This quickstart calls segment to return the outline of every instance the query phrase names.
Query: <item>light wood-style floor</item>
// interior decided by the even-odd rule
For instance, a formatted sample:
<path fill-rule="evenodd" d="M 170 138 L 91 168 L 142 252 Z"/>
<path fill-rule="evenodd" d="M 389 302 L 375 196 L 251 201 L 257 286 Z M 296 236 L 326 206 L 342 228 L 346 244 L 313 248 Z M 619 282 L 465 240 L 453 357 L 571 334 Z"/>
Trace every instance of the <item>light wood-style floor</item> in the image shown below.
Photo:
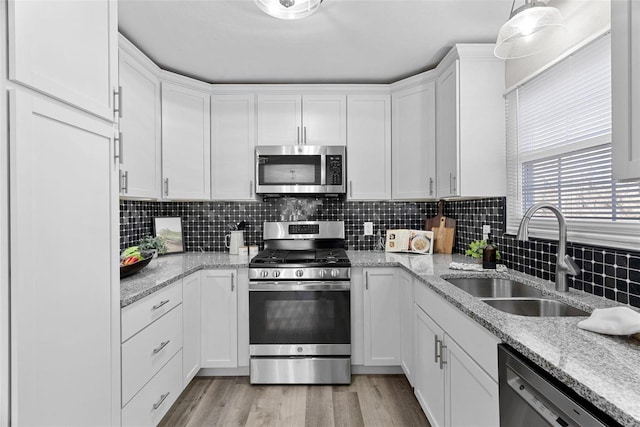
<path fill-rule="evenodd" d="M 250 385 L 248 377 L 196 377 L 184 391 L 160 423 L 160 427 L 192 426 L 319 426 L 385 426 L 430 426 L 420 407 L 406 378 L 401 375 L 353 375 L 351 386 L 310 386 Z"/>

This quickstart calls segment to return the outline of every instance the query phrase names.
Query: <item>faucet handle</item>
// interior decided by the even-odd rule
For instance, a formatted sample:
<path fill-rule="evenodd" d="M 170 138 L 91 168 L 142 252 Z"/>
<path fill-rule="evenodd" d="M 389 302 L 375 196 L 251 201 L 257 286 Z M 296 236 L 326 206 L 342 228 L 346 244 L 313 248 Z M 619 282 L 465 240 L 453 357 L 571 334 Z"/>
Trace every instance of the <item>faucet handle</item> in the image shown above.
<path fill-rule="evenodd" d="M 577 264 L 572 257 L 567 254 L 564 258 L 565 267 L 567 274 L 574 276 L 578 275 L 581 271 L 581 269 Z"/>

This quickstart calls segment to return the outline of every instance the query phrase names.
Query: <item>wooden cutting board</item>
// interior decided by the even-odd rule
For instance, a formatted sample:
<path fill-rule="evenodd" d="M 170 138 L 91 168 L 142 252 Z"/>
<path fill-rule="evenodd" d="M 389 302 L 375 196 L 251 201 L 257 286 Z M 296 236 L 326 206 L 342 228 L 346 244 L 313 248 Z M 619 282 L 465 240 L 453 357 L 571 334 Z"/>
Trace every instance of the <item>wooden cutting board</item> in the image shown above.
<path fill-rule="evenodd" d="M 432 230 L 435 226 L 436 228 L 440 227 L 440 222 L 441 218 L 445 218 L 445 227 L 455 229 L 456 225 L 456 220 L 451 218 L 444 217 L 443 213 L 444 205 L 445 200 L 440 200 L 438 203 L 438 214 L 434 217 L 425 220 L 424 227 L 425 230 Z"/>
<path fill-rule="evenodd" d="M 443 215 L 440 220 L 440 223 L 438 227 L 432 227 L 431 229 L 434 233 L 434 253 L 451 254 L 454 240 L 455 228 L 446 227 L 446 219 Z"/>

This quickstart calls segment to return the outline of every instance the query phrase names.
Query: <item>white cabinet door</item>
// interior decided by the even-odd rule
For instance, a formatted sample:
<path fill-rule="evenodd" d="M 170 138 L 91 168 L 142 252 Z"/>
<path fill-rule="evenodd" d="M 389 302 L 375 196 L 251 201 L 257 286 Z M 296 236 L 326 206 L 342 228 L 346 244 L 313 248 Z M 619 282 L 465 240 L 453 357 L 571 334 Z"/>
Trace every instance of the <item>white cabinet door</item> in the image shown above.
<path fill-rule="evenodd" d="M 160 83 L 158 77 L 125 52 L 121 50 L 119 54 L 119 77 L 123 95 L 123 113 L 120 122 L 120 131 L 122 135 L 121 195 L 125 196 L 157 199 L 161 198 L 161 127 L 160 104 Z"/>
<path fill-rule="evenodd" d="M 201 345 L 201 302 L 200 281 L 201 273 L 197 272 L 185 277 L 182 281 L 183 303 L 182 311 L 183 315 L 183 381 L 185 388 L 200 369 Z"/>
<path fill-rule="evenodd" d="M 249 277 L 248 268 L 238 269 L 237 287 L 238 291 L 237 298 L 237 304 L 238 310 L 237 315 L 238 354 L 237 358 L 239 367 L 249 367 Z"/>
<path fill-rule="evenodd" d="M 207 270 L 201 272 L 201 331 L 202 335 L 201 348 L 201 367 L 206 368 L 224 368 L 237 367 L 238 330 L 237 325 L 237 283 L 235 270 Z"/>
<path fill-rule="evenodd" d="M 395 269 L 374 268 L 372 269 L 364 269 L 365 280 L 364 299 L 364 364 L 368 366 L 380 365 L 385 366 L 400 366 L 400 294 L 397 283 Z"/>
<path fill-rule="evenodd" d="M 217 200 L 254 200 L 254 151 L 256 134 L 255 121 L 255 94 L 242 94 L 240 95 L 211 95 L 211 142 L 212 158 L 211 165 L 212 185 L 212 199 Z"/>
<path fill-rule="evenodd" d="M 257 100 L 257 145 L 296 145 L 301 143 L 302 139 L 302 101 L 300 95 L 281 95 L 259 94 Z"/>
<path fill-rule="evenodd" d="M 109 120 L 114 118 L 113 106 L 114 92 L 117 88 L 117 0 L 73 1 L 28 1 L 12 0 L 8 2 L 9 56 L 9 78 Z"/>
<path fill-rule="evenodd" d="M 435 147 L 436 136 L 435 115 L 435 85 L 433 81 L 421 86 L 392 94 L 393 103 L 392 178 L 392 199 L 420 199 L 435 197 L 436 152 Z"/>
<path fill-rule="evenodd" d="M 415 394 L 432 427 L 441 427 L 445 425 L 445 372 L 437 357 L 441 350 L 437 340 L 444 340 L 444 331 L 416 304 L 414 309 L 415 319 L 415 340 L 416 344 L 414 366 L 415 371 L 413 384 Z"/>
<path fill-rule="evenodd" d="M 11 409 L 13 423 L 20 426 L 61 425 L 102 426 L 120 424 L 120 368 L 119 345 L 120 328 L 117 217 L 117 175 L 112 124 L 42 96 L 27 94 L 16 88 L 10 95 L 10 132 L 11 302 Z M 88 238 L 101 244 L 91 246 L 91 256 L 85 256 Z M 41 250 L 37 242 L 45 243 L 55 250 Z M 79 252 L 83 253 L 81 262 L 77 262 Z M 75 209 L 55 208 L 60 207 L 79 207 Z"/>
<path fill-rule="evenodd" d="M 162 82 L 162 154 L 163 198 L 171 199 L 201 200 L 210 198 L 210 103 L 208 94 L 173 84 Z"/>
<path fill-rule="evenodd" d="M 348 114 L 347 119 L 347 166 L 349 182 L 348 194 L 349 200 L 389 200 L 391 196 L 391 108 L 389 95 L 349 95 L 347 101 Z"/>
<path fill-rule="evenodd" d="M 637 118 L 640 111 L 640 3 L 632 0 L 612 0 L 611 5 L 612 78 L 612 133 L 613 177 L 621 180 L 640 179 L 640 122 Z"/>
<path fill-rule="evenodd" d="M 414 323 L 414 285 L 413 278 L 407 273 L 400 269 L 399 275 L 400 301 L 401 342 L 401 363 L 405 375 L 411 384 L 413 384 L 414 378 Z"/>
<path fill-rule="evenodd" d="M 453 340 L 446 336 L 445 341 L 446 348 L 444 357 L 446 362 L 445 400 L 446 404 L 445 417 L 447 427 L 467 426 L 488 427 L 499 427 L 499 407 L 498 384 L 469 357 Z"/>
<path fill-rule="evenodd" d="M 346 96 L 342 95 L 304 95 L 303 99 L 302 114 L 303 112 L 302 133 L 302 141 L 304 145 L 346 145 L 347 139 L 347 107 Z"/>
<path fill-rule="evenodd" d="M 459 60 L 455 60 L 450 66 L 445 69 L 437 80 L 437 146 L 436 150 L 437 168 L 437 194 L 439 198 L 458 195 L 458 143 L 459 139 L 458 118 L 458 90 Z"/>

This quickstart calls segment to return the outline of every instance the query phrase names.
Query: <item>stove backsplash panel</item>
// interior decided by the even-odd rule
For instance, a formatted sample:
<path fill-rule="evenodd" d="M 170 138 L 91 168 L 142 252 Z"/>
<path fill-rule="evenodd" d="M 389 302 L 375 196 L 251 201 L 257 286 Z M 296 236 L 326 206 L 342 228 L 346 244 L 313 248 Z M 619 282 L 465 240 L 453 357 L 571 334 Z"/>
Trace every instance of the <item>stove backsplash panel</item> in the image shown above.
<path fill-rule="evenodd" d="M 152 219 L 157 216 L 182 216 L 185 247 L 187 251 L 225 251 L 224 238 L 234 224 L 246 221 L 245 243 L 262 246 L 262 222 L 296 219 L 325 220 L 345 220 L 347 248 L 354 250 L 375 250 L 377 238 L 375 234 L 380 230 L 383 238 L 386 229 L 403 228 L 422 229 L 424 219 L 437 215 L 437 202 L 407 202 L 373 201 L 354 202 L 330 198 L 275 198 L 257 202 L 159 202 L 120 200 L 120 248 L 137 244 L 140 238 L 153 233 Z M 471 241 L 482 238 L 482 224 L 490 225 L 504 263 L 510 268 L 550 281 L 555 281 L 556 242 L 540 240 L 519 243 L 514 236 L 505 234 L 506 208 L 505 198 L 487 198 L 481 199 L 446 201 L 444 214 L 457 220 L 454 252 L 463 253 Z M 568 252 L 582 268 L 581 274 L 568 280 L 571 287 L 640 308 L 640 251 L 584 245 L 568 242 Z M 363 224 L 366 220 L 374 223 L 374 236 L 364 236 Z"/>

